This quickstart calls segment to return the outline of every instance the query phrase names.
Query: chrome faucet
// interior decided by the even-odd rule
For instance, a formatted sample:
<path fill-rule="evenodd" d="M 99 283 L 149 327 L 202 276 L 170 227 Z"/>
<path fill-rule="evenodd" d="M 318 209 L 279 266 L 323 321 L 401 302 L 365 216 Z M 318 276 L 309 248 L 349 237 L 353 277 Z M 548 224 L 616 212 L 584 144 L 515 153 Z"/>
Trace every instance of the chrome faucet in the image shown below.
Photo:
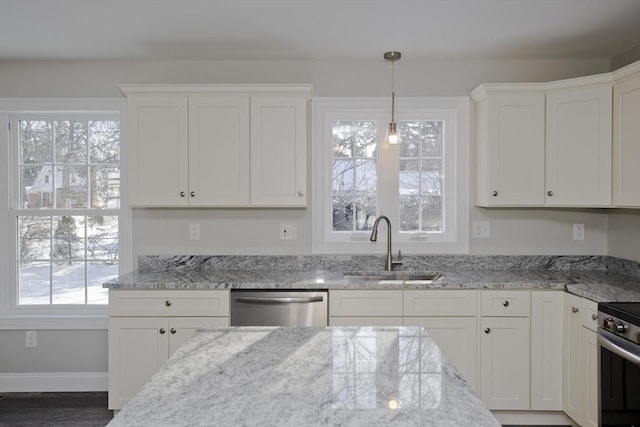
<path fill-rule="evenodd" d="M 375 220 L 370 238 L 370 241 L 375 242 L 377 241 L 377 238 L 379 222 L 384 219 L 387 224 L 387 250 L 385 266 L 385 271 L 393 271 L 394 266 L 403 264 L 400 260 L 402 254 L 398 250 L 398 260 L 393 261 L 392 252 L 392 242 L 391 223 L 388 217 L 383 215 L 376 218 Z"/>

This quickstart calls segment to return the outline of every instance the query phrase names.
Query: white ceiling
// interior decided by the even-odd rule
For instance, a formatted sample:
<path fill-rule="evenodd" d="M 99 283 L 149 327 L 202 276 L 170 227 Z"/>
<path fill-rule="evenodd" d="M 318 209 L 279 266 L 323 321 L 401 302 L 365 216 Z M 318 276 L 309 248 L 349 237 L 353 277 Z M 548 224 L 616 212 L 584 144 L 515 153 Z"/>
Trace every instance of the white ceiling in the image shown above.
<path fill-rule="evenodd" d="M 0 0 L 0 60 L 67 59 L 187 59 L 191 60 L 230 59 L 367 60 L 380 59 L 385 50 L 400 50 L 406 60 L 435 60 L 499 58 L 611 58 L 640 44 L 640 0 Z"/>

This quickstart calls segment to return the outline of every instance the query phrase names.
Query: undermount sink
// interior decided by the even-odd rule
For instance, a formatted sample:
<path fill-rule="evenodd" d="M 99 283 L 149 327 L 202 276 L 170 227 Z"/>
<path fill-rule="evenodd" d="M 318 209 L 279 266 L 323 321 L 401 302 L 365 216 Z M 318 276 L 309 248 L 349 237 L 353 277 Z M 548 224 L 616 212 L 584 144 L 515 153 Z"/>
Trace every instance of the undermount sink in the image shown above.
<path fill-rule="evenodd" d="M 386 274 L 381 273 L 379 274 L 361 273 L 363 274 L 355 273 L 345 273 L 344 278 L 350 281 L 399 281 L 403 282 L 410 281 L 434 282 L 443 276 L 440 274 L 417 274 L 398 272 L 396 273 L 390 272 Z"/>

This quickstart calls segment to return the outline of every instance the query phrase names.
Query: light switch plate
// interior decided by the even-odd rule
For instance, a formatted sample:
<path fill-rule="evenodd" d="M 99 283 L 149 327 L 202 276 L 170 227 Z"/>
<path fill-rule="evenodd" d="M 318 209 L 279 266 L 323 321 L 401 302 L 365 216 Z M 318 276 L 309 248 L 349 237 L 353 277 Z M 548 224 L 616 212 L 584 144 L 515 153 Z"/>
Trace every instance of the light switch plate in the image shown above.
<path fill-rule="evenodd" d="M 490 225 L 490 221 L 474 221 L 472 227 L 472 236 L 475 238 L 489 238 L 491 233 Z"/>

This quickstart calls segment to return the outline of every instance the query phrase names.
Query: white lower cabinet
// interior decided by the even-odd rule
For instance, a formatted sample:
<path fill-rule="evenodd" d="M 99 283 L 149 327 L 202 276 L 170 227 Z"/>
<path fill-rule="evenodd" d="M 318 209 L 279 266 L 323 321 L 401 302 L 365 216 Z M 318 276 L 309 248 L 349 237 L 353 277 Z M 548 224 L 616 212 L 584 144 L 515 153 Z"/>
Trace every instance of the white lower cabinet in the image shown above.
<path fill-rule="evenodd" d="M 199 291 L 113 290 L 110 292 L 109 343 L 109 410 L 120 410 L 181 345 L 192 336 L 199 327 L 229 326 L 229 316 L 228 291 Z"/>
<path fill-rule="evenodd" d="M 597 303 L 568 293 L 565 297 L 564 314 L 564 371 L 564 412 L 575 422 L 581 426 L 598 426 L 598 393 L 598 370 L 597 325 L 596 321 Z"/>
<path fill-rule="evenodd" d="M 402 326 L 402 317 L 403 295 L 402 290 L 329 290 L 329 326 Z"/>
<path fill-rule="evenodd" d="M 448 360 L 456 367 L 458 371 L 474 390 L 477 390 L 478 380 L 477 327 L 477 291 L 473 290 L 404 290 L 403 301 L 404 326 L 422 326 L 440 347 Z"/>
<path fill-rule="evenodd" d="M 564 291 L 532 291 L 531 318 L 531 410 L 538 411 L 563 411 L 563 331 L 562 327 L 563 315 Z"/>
<path fill-rule="evenodd" d="M 530 410 L 530 404 L 530 307 L 530 291 L 483 291 L 481 295 L 480 346 L 480 396 L 489 409 L 500 410 Z"/>

